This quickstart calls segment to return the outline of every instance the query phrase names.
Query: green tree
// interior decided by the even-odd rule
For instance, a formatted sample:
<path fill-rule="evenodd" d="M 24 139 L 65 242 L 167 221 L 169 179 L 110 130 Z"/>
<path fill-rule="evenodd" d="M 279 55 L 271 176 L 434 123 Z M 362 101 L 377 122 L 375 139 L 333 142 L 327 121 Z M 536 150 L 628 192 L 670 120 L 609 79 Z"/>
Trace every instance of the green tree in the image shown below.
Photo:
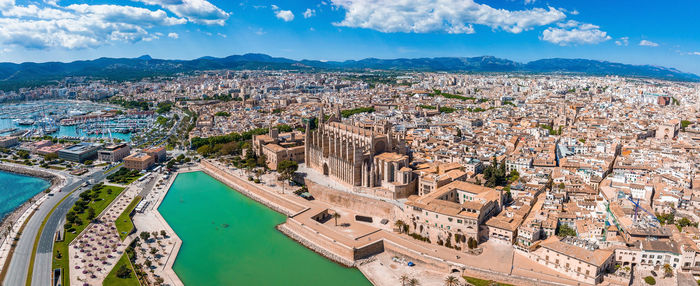
<path fill-rule="evenodd" d="M 341 215 L 337 212 L 334 212 L 332 216 L 334 218 L 335 222 L 335 226 L 337 226 L 337 221 L 340 217 L 341 219 Z"/>
<path fill-rule="evenodd" d="M 406 285 L 410 279 L 406 274 L 402 274 L 399 279 L 400 283 L 401 281 L 402 286 L 406 286 Z"/>
<path fill-rule="evenodd" d="M 298 169 L 298 163 L 295 161 L 288 160 L 284 160 L 279 162 L 277 166 L 277 170 L 282 178 L 284 180 L 288 180 L 292 177 L 293 173 L 297 171 Z"/>
<path fill-rule="evenodd" d="M 668 263 L 663 265 L 664 275 L 666 277 L 672 277 L 673 275 L 673 269 Z"/>
<path fill-rule="evenodd" d="M 96 215 L 95 211 L 92 207 L 88 207 L 87 210 L 87 218 L 88 220 L 92 220 L 94 219 Z"/>
<path fill-rule="evenodd" d="M 467 239 L 467 245 L 469 249 L 474 249 L 478 247 L 478 241 L 472 237 L 469 237 L 468 241 Z"/>
<path fill-rule="evenodd" d="M 682 218 L 676 221 L 676 225 L 681 229 L 688 226 L 695 225 L 694 223 L 687 218 L 685 217 Z"/>
<path fill-rule="evenodd" d="M 457 286 L 459 285 L 459 281 L 458 278 L 455 277 L 450 275 L 445 280 L 445 286 Z"/>
<path fill-rule="evenodd" d="M 397 220 L 394 224 L 395 227 L 398 228 L 400 234 L 401 233 L 403 232 L 404 225 L 407 225 L 401 220 Z"/>
<path fill-rule="evenodd" d="M 567 225 L 568 224 L 562 224 L 559 228 L 557 235 L 563 237 L 571 236 L 575 236 L 577 235 L 575 230 Z"/>
<path fill-rule="evenodd" d="M 116 276 L 119 278 L 125 279 L 130 277 L 131 272 L 132 271 L 125 266 L 127 265 L 121 264 L 119 268 L 117 269 Z"/>
<path fill-rule="evenodd" d="M 45 155 L 44 154 L 44 159 L 49 162 L 54 160 L 58 159 L 58 157 L 57 153 L 49 153 Z"/>
<path fill-rule="evenodd" d="M 22 159 L 29 159 L 30 156 L 28 151 L 23 150 L 19 150 L 18 152 L 17 150 L 17 156 Z"/>
<path fill-rule="evenodd" d="M 146 241 L 150 238 L 150 234 L 151 233 L 143 231 L 145 232 L 141 232 L 140 235 L 139 235 L 142 240 Z"/>

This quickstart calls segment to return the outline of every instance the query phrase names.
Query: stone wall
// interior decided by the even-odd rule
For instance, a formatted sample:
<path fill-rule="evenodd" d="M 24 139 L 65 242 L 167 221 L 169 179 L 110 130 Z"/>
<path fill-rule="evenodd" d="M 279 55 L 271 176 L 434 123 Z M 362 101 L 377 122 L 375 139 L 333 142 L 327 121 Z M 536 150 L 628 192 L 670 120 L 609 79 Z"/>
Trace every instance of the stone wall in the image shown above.
<path fill-rule="evenodd" d="M 325 242 L 323 239 L 307 230 L 306 230 L 296 222 L 288 218 L 287 223 L 280 224 L 276 228 L 281 232 L 308 248 L 333 261 L 347 267 L 354 267 L 355 262 L 351 258 L 351 249 L 347 255 L 342 255 L 340 248 L 343 248 L 338 244 L 332 245 L 329 241 Z M 311 239 L 312 237 L 317 239 Z"/>
<path fill-rule="evenodd" d="M 322 185 L 317 184 L 312 181 L 307 179 L 305 182 L 309 192 L 312 194 L 314 198 L 337 206 L 354 210 L 364 215 L 390 219 L 394 217 L 393 213 L 397 207 L 390 203 L 374 199 L 369 198 L 343 191 L 332 189 Z"/>
<path fill-rule="evenodd" d="M 297 214 L 303 209 L 303 206 L 296 206 L 299 210 L 294 210 L 289 207 L 283 206 L 281 204 L 291 204 L 291 203 L 282 201 L 280 198 L 275 198 L 271 197 L 262 190 L 257 187 L 250 184 L 233 175 L 227 173 L 221 170 L 214 165 L 204 160 L 201 163 L 202 171 L 244 195 L 280 213 L 290 216 Z M 252 190 L 255 188 L 257 192 Z"/>
<path fill-rule="evenodd" d="M 13 173 L 32 176 L 42 178 L 49 180 L 52 184 L 52 186 L 56 186 L 60 183 L 62 179 L 58 176 L 49 172 L 44 171 L 39 169 L 35 169 L 30 167 L 23 167 L 10 165 L 2 163 L 0 166 L 0 170 L 8 172 Z"/>
<path fill-rule="evenodd" d="M 368 258 L 377 254 L 384 252 L 384 240 L 380 240 L 374 242 L 355 249 L 354 252 L 354 259 L 357 260 Z"/>
<path fill-rule="evenodd" d="M 408 249 L 395 244 L 391 242 L 387 242 L 385 245 L 385 251 L 393 256 L 396 256 L 415 263 L 416 264 L 434 271 L 446 273 L 450 270 L 450 265 L 444 262 L 439 261 L 436 259 L 425 257 L 424 255 L 420 254 Z"/>

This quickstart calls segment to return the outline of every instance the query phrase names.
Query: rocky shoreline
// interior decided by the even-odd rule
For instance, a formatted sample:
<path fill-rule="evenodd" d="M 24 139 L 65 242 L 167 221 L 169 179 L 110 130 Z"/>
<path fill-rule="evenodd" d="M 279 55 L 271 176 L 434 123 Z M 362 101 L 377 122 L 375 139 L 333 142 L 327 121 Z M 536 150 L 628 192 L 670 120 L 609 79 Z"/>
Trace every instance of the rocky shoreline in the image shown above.
<path fill-rule="evenodd" d="M 34 169 L 27 167 L 20 166 L 14 165 L 10 165 L 7 163 L 0 163 L 0 171 L 3 171 L 16 174 L 37 177 L 49 180 L 51 182 L 51 186 L 48 188 L 51 188 L 59 184 L 64 180 L 57 175 L 47 171 Z"/>
<path fill-rule="evenodd" d="M 28 167 L 10 165 L 7 163 L 0 163 L 0 171 L 2 171 L 20 175 L 25 175 L 49 180 L 51 185 L 46 189 L 50 191 L 60 187 L 66 180 L 62 177 L 52 173 L 41 170 L 32 169 Z M 9 213 L 0 219 L 0 233 L 8 228 L 12 224 L 19 219 L 20 216 L 36 201 L 47 194 L 46 190 L 43 191 L 38 193 L 34 196 L 17 207 Z"/>

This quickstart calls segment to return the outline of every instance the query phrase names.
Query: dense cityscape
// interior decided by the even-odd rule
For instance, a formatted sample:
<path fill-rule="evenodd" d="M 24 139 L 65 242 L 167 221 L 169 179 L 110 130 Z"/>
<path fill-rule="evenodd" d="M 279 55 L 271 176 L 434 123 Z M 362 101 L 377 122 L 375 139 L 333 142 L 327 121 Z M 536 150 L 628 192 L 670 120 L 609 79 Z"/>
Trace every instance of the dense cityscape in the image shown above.
<path fill-rule="evenodd" d="M 169 188 L 177 188 L 178 176 L 204 174 L 286 216 L 276 230 L 344 267 L 358 267 L 369 282 L 379 286 L 415 283 L 431 285 L 493 281 L 507 285 L 624 285 L 657 282 L 663 285 L 691 285 L 700 271 L 698 196 L 699 93 L 697 83 L 611 76 L 435 73 L 427 72 L 317 72 L 245 70 L 217 70 L 130 82 L 71 80 L 56 86 L 21 89 L 2 93 L 3 115 L 9 121 L 0 142 L 3 169 L 48 178 L 53 185 L 10 214 L 4 222 L 2 251 L 3 275 L 7 285 L 33 280 L 75 285 L 131 285 L 127 280 L 149 285 L 179 285 L 192 282 L 190 275 L 182 279 L 173 263 L 183 241 L 158 211 Z M 52 225 L 33 220 L 42 201 L 72 198 L 51 203 L 63 206 L 42 214 Z M 78 131 L 65 135 L 63 128 L 76 126 Z M 53 255 L 42 255 L 44 242 Z M 222 223 L 224 228 L 246 228 Z"/>
<path fill-rule="evenodd" d="M 700 40 L 697 21 L 700 1 L 407 0 L 131 0 L 123 1 L 43 0 L 0 0 L 0 285 L 15 286 L 327 286 L 700 286 Z"/>

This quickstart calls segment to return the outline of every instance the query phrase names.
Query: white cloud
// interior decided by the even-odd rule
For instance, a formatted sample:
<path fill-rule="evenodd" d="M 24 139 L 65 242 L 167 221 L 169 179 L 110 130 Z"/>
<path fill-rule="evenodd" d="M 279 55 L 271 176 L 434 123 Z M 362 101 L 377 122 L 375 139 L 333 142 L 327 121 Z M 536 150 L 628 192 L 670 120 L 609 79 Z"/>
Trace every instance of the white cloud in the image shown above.
<path fill-rule="evenodd" d="M 272 10 L 277 10 L 280 8 L 276 5 L 272 4 L 271 7 Z"/>
<path fill-rule="evenodd" d="M 303 16 L 305 19 L 315 16 L 316 12 L 315 10 L 308 8 L 307 8 L 305 12 L 304 11 Z"/>
<path fill-rule="evenodd" d="M 210 25 L 224 25 L 225 21 L 229 18 L 230 14 L 205 0 L 133 0 L 152 5 L 156 5 L 164 8 L 170 11 L 179 17 L 184 18 L 194 23 Z"/>
<path fill-rule="evenodd" d="M 15 5 L 15 1 L 13 0 L 0 0 L 0 10 L 4 10 Z"/>
<path fill-rule="evenodd" d="M 550 27 L 543 31 L 541 39 L 561 46 L 566 46 L 582 44 L 595 44 L 612 39 L 606 32 L 600 30 L 598 26 L 586 23 L 582 23 L 572 20 L 569 21 L 557 24 L 558 27 Z"/>
<path fill-rule="evenodd" d="M 526 5 L 533 4 L 537 1 L 535 0 L 524 0 L 524 4 Z"/>
<path fill-rule="evenodd" d="M 177 39 L 179 38 L 179 34 L 172 32 L 168 34 L 168 37 L 173 39 Z"/>
<path fill-rule="evenodd" d="M 628 46 L 629 44 L 629 37 L 621 37 L 620 39 L 615 41 L 615 44 L 618 46 Z"/>
<path fill-rule="evenodd" d="M 574 10 L 569 13 L 572 15 L 578 15 L 579 13 L 579 11 L 578 10 Z"/>
<path fill-rule="evenodd" d="M 254 33 L 257 35 L 263 35 L 267 33 L 266 31 L 265 31 L 261 28 L 256 28 L 258 29 L 254 29 Z M 251 29 L 253 29 L 252 27 Z"/>
<path fill-rule="evenodd" d="M 20 47 L 30 49 L 62 48 L 77 49 L 95 47 L 119 41 L 128 42 L 148 41 L 160 38 L 158 33 L 151 33 L 147 30 L 157 26 L 171 26 L 187 23 L 186 19 L 168 16 L 164 10 L 152 10 L 133 6 L 76 4 L 65 6 L 39 7 L 32 4 L 24 6 L 16 5 L 14 1 L 0 0 L 0 45 Z"/>
<path fill-rule="evenodd" d="M 484 4 L 479 4 L 471 0 L 386 0 L 382 1 L 372 0 L 332 0 L 334 7 L 345 9 L 345 16 L 342 21 L 333 25 L 348 27 L 372 29 L 382 32 L 388 32 L 425 33 L 439 31 L 451 33 L 474 33 L 473 25 L 482 25 L 516 34 L 536 27 L 550 24 L 566 18 L 564 12 L 551 7 L 547 9 L 539 8 L 513 11 L 502 9 L 496 9 Z"/>
<path fill-rule="evenodd" d="M 639 44 L 641 46 L 655 47 L 659 46 L 659 44 L 651 41 L 645 40 L 641 40 Z"/>
<path fill-rule="evenodd" d="M 294 18 L 294 14 L 289 10 L 277 10 L 279 11 L 275 11 L 275 13 L 276 17 L 285 21 L 285 22 L 289 22 L 293 20 Z"/>

